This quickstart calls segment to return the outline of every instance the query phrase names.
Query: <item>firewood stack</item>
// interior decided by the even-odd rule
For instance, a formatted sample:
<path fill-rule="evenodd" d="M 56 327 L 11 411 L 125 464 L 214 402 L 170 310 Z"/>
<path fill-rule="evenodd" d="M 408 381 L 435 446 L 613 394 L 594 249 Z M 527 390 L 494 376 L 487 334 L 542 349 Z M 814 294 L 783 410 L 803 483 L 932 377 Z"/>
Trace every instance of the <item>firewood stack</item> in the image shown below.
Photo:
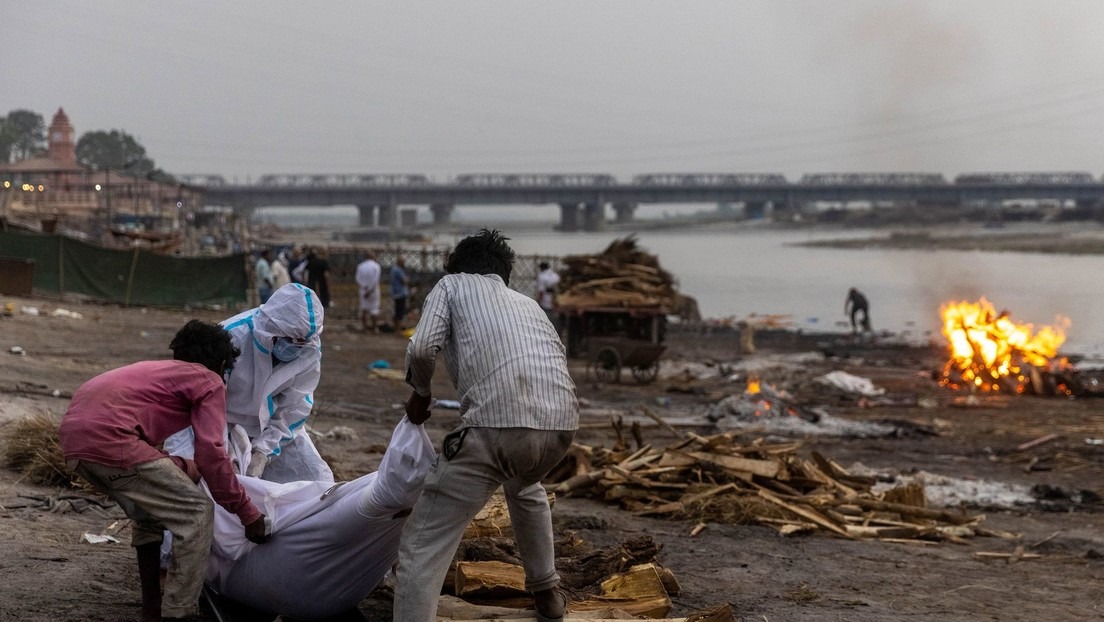
<path fill-rule="evenodd" d="M 567 269 L 561 274 L 560 291 L 556 301 L 559 306 L 567 308 L 582 308 L 605 307 L 651 309 L 667 312 L 672 312 L 680 307 L 680 298 L 673 277 L 661 268 L 656 256 L 639 249 L 634 235 L 612 241 L 602 253 L 594 255 L 573 255 L 562 258 Z"/>
<path fill-rule="evenodd" d="M 665 618 L 672 606 L 671 596 L 678 596 L 682 591 L 672 572 L 659 564 L 656 558 L 662 547 L 646 535 L 628 539 L 616 546 L 595 547 L 571 531 L 565 531 L 555 542 L 556 567 L 561 577 L 560 587 L 568 593 L 571 617 L 582 620 L 621 619 L 626 614 L 653 619 Z M 504 497 L 497 493 L 473 520 L 465 532 L 443 589 L 445 594 L 457 597 L 460 601 L 446 601 L 445 613 L 440 606 L 437 615 L 446 619 L 471 620 L 532 606 L 532 596 L 525 591 L 525 577 L 515 542 Z M 698 619 L 712 622 L 733 622 L 731 611 L 725 607 L 698 613 Z M 550 495 L 550 503 L 554 503 L 554 495 Z"/>
<path fill-rule="evenodd" d="M 941 541 L 961 542 L 963 538 L 975 536 L 1018 537 L 980 526 L 985 517 L 955 510 L 927 508 L 922 487 L 899 487 L 877 495 L 872 490 L 876 478 L 851 474 L 838 464 L 814 451 L 810 461 L 797 456 L 800 442 L 768 443 L 760 439 L 748 444 L 737 443 L 734 431 L 707 437 L 688 432 L 680 442 L 659 450 L 647 444 L 631 452 L 623 441 L 612 449 L 575 444 L 550 480 L 549 490 L 558 494 L 590 496 L 639 514 L 696 520 L 698 532 L 709 522 L 770 525 L 784 535 L 808 532 L 826 532 L 842 537 L 930 543 Z"/>

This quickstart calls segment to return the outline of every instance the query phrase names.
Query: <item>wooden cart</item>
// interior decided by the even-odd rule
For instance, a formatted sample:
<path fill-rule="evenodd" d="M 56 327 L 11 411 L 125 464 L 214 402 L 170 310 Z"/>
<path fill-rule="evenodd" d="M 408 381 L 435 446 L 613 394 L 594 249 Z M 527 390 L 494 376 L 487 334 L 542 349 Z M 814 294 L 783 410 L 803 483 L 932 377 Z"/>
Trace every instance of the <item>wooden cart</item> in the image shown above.
<path fill-rule="evenodd" d="M 663 309 L 603 308 L 558 308 L 563 337 L 569 357 L 586 359 L 588 376 L 605 383 L 620 382 L 622 368 L 629 368 L 634 379 L 641 384 L 654 381 L 658 374 L 660 357 L 667 347 L 663 345 L 666 323 L 666 313 Z"/>

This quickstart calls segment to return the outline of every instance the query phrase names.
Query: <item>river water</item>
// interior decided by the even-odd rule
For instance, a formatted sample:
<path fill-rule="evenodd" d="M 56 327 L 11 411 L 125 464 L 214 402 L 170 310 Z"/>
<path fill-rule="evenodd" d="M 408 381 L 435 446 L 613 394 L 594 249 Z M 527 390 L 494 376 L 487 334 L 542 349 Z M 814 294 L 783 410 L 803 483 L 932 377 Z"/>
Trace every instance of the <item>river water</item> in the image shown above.
<path fill-rule="evenodd" d="M 918 338 L 939 333 L 939 304 L 951 300 L 976 300 L 984 295 L 997 309 L 1009 309 L 1012 319 L 1037 325 L 1053 324 L 1057 315 L 1070 318 L 1066 351 L 1104 354 L 1104 318 L 1095 311 L 1104 298 L 1104 257 L 999 252 L 891 250 L 849 250 L 801 247 L 799 243 L 817 239 L 877 235 L 868 231 L 786 231 L 727 227 L 715 229 L 644 231 L 637 234 L 639 246 L 658 256 L 662 267 L 676 277 L 682 292 L 697 298 L 703 317 L 742 319 L 752 314 L 786 315 L 793 327 L 819 331 L 849 331 L 843 311 L 847 289 L 855 286 L 869 298 L 874 330 L 887 330 Z M 513 230 L 508 222 L 497 226 L 511 238 L 511 246 L 520 254 L 562 255 L 599 252 L 623 232 L 592 232 L 560 233 L 525 222 Z M 453 243 L 458 236 L 440 236 L 438 242 Z"/>

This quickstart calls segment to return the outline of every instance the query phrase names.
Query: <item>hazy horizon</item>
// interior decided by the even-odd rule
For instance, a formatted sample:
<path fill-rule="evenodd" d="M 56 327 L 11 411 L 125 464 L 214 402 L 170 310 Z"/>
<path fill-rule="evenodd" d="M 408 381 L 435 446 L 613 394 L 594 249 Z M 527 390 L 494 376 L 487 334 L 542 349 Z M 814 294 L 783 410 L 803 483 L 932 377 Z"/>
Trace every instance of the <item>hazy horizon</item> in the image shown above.
<path fill-rule="evenodd" d="M 1104 69 L 1099 68 L 1104 2 L 970 2 L 790 1 L 662 3 L 638 1 L 346 3 L 237 2 L 228 4 L 107 0 L 95 3 L 64 1 L 17 5 L 9 2 L 0 77 L 10 87 L 0 114 L 24 107 L 50 117 L 63 106 L 78 132 L 120 128 L 136 136 L 161 167 L 175 174 L 214 173 L 241 178 L 268 173 L 424 172 L 440 180 L 470 172 L 604 172 L 620 176 L 659 171 L 735 171 L 758 172 L 895 171 L 943 172 L 1042 170 L 1104 171 L 1104 145 L 1098 140 L 1104 103 Z"/>

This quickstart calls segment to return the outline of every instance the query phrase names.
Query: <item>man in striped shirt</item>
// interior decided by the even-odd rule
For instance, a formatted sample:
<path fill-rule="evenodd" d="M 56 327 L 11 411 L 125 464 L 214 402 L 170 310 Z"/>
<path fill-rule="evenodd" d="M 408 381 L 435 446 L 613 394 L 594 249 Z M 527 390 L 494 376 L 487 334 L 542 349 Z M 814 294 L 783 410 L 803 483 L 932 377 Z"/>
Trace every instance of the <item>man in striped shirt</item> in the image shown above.
<path fill-rule="evenodd" d="M 427 420 L 436 355 L 443 350 L 446 367 L 460 399 L 461 426 L 444 438 L 443 453 L 427 477 L 424 490 L 402 534 L 393 620 L 397 622 L 433 622 L 443 579 L 467 524 L 501 485 L 504 489 L 529 591 L 533 593 L 538 621 L 561 621 L 568 601 L 558 588 L 559 578 L 555 568 L 550 508 L 541 480 L 562 458 L 571 443 L 578 425 L 578 404 L 574 384 L 567 370 L 564 346 L 536 300 L 507 288 L 515 255 L 499 232 L 485 230 L 461 241 L 447 259 L 446 273 L 425 299 L 420 320 L 407 350 L 407 381 L 414 389 L 406 405 L 407 417 L 417 425 Z"/>

